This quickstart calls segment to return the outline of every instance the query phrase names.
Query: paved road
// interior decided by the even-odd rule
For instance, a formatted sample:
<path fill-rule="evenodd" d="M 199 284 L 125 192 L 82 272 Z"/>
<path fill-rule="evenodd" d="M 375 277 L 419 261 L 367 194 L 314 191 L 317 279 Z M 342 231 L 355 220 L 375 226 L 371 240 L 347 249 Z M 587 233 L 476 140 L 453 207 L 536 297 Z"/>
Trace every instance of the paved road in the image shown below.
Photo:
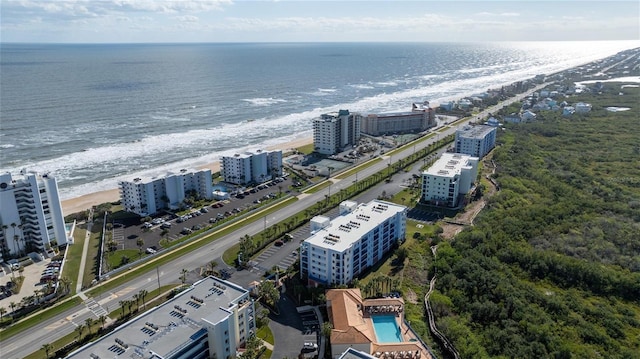
<path fill-rule="evenodd" d="M 158 277 L 161 286 L 177 283 L 182 269 L 193 269 L 220 257 L 225 250 L 229 248 L 245 235 L 253 236 L 264 229 L 264 220 L 259 220 L 252 223 L 248 223 L 242 228 L 211 243 L 193 252 L 177 258 L 170 263 L 131 279 L 126 283 L 109 292 L 92 299 L 90 303 L 77 306 L 49 320 L 43 321 L 38 327 L 0 342 L 0 353 L 2 358 L 11 359 L 21 358 L 39 349 L 43 344 L 52 342 L 74 331 L 78 324 L 82 324 L 86 318 L 96 319 L 99 313 L 114 311 L 119 307 L 118 301 L 133 299 L 133 295 L 144 289 L 150 291 L 158 287 Z M 275 213 L 270 214 L 266 219 L 268 225 L 275 223 L 284 218 L 288 218 L 304 210 L 313 204 L 325 199 L 325 194 L 334 193 L 351 185 L 357 178 L 362 179 L 387 168 L 388 163 L 400 160 L 429 145 L 438 139 L 454 133 L 457 128 L 471 121 L 470 119 L 454 126 L 445 126 L 438 136 L 410 146 L 390 156 L 386 155 L 381 161 L 342 180 L 335 179 L 332 185 L 316 193 L 298 195 L 299 200 Z M 240 285 L 245 286 L 252 281 L 260 278 L 263 273 L 244 270 L 233 274 L 231 280 Z M 483 111 L 475 117 L 482 118 L 525 96 L 521 95 Z M 368 194 L 374 198 L 380 194 L 385 186 L 392 188 L 398 184 L 394 181 Z M 530 93 L 544 87 L 544 84 L 526 92 Z"/>

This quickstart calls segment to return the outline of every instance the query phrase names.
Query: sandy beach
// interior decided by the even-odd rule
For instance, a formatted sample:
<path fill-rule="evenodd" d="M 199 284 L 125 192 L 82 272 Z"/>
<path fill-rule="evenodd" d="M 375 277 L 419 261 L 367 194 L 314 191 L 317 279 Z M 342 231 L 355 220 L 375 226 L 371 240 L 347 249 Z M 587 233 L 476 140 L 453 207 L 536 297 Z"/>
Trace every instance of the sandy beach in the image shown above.
<path fill-rule="evenodd" d="M 61 201 L 64 215 L 68 215 L 86 210 L 93 206 L 108 202 L 115 202 L 119 200 L 119 189 L 116 187 L 115 188 L 88 194 L 81 196 Z M 281 150 L 285 152 L 288 150 L 301 147 L 313 143 L 313 138 L 309 137 L 268 147 L 269 150 Z M 198 169 L 211 169 L 212 172 L 219 172 L 221 166 L 219 161 L 203 166 L 198 167 Z M 117 182 L 113 184 L 117 187 Z"/>

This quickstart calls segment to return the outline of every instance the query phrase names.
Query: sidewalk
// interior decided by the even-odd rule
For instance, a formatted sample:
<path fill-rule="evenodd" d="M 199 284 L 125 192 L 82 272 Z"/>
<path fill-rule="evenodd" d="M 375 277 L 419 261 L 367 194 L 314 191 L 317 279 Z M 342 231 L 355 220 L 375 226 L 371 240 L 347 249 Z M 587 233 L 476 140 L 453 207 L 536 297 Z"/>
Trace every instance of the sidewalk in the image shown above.
<path fill-rule="evenodd" d="M 78 277 L 76 285 L 76 293 L 80 293 L 82 289 L 82 286 L 84 274 L 84 270 L 86 263 L 86 259 L 88 251 L 91 234 L 91 230 L 93 222 L 93 209 L 90 209 L 86 224 L 87 226 L 83 249 L 82 255 L 80 263 Z M 83 300 L 87 299 L 85 297 Z"/>

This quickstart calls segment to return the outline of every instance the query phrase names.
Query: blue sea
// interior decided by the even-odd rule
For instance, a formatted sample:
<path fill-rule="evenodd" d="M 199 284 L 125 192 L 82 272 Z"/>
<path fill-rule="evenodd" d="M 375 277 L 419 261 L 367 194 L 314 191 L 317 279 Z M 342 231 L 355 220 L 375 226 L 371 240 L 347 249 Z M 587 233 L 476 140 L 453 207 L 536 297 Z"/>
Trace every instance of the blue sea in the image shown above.
<path fill-rule="evenodd" d="M 23 169 L 53 174 L 57 178 L 62 198 L 66 199 L 101 190 L 116 188 L 119 180 L 158 175 L 174 170 L 198 167 L 217 161 L 220 157 L 249 149 L 262 148 L 312 136 L 312 119 L 324 113 L 344 109 L 365 114 L 404 111 L 409 110 L 412 102 L 428 100 L 433 105 L 542 74 L 548 74 L 606 57 L 638 45 L 634 42 L 522 42 L 518 43 L 275 43 L 201 44 L 0 44 L 0 171 L 16 173 Z"/>

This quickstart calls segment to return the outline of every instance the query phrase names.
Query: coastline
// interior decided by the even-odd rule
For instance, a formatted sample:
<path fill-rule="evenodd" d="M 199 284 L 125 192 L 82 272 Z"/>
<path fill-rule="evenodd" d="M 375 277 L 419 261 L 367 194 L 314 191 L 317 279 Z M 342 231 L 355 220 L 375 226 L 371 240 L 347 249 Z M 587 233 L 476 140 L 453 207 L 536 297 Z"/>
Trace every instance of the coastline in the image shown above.
<path fill-rule="evenodd" d="M 102 203 L 120 201 L 119 188 L 115 188 L 96 192 L 60 201 L 65 215 L 84 211 Z M 313 143 L 313 137 L 308 137 L 267 147 L 268 150 L 283 150 L 284 153 L 287 150 L 301 147 Z M 220 171 L 221 165 L 219 161 L 200 166 L 196 169 L 209 169 L 213 172 L 211 173 Z"/>

